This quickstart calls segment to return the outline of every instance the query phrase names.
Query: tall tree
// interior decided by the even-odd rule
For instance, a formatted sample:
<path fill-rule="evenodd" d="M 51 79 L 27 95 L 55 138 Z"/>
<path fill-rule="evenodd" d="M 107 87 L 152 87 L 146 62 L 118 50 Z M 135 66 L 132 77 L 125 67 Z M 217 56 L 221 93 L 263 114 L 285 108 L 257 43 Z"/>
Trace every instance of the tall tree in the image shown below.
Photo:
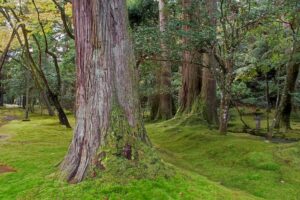
<path fill-rule="evenodd" d="M 135 62 L 131 41 L 129 37 L 126 1 L 122 0 L 73 0 L 73 11 L 75 26 L 76 59 L 77 73 L 77 85 L 76 100 L 77 110 L 76 117 L 77 119 L 73 139 L 68 152 L 61 166 L 62 173 L 70 182 L 79 182 L 89 173 L 87 171 L 102 165 L 100 158 L 103 151 L 102 147 L 106 144 L 108 138 L 116 138 L 114 147 L 116 153 L 114 156 L 124 157 L 128 159 L 138 159 L 137 153 L 140 146 L 136 143 L 150 145 L 141 120 L 135 76 L 136 72 L 134 68 Z"/>
<path fill-rule="evenodd" d="M 204 53 L 202 58 L 205 66 L 208 66 L 202 68 L 202 83 L 201 94 L 202 114 L 203 118 L 210 124 L 214 124 L 214 125 L 218 124 L 217 106 L 216 87 L 216 82 L 215 75 L 211 72 L 215 72 L 218 64 L 214 55 L 215 53 L 214 47 L 216 38 L 217 8 L 217 0 L 206 0 L 205 5 L 206 3 L 206 9 L 209 17 L 208 23 L 212 30 L 212 36 L 213 34 L 212 41 L 208 48 L 208 52 Z"/>
<path fill-rule="evenodd" d="M 199 53 L 188 45 L 190 44 L 187 34 L 182 38 L 183 45 L 185 50 L 183 52 L 183 62 L 181 72 L 182 70 L 182 87 L 180 93 L 180 98 L 179 102 L 180 104 L 179 113 L 188 113 L 192 111 L 192 108 L 195 103 L 198 103 L 198 98 L 200 94 L 201 90 L 201 67 L 193 62 L 197 59 L 199 59 Z M 183 31 L 187 33 L 190 31 L 191 27 L 192 19 L 194 15 L 192 4 L 192 0 L 182 0 L 183 14 Z"/>

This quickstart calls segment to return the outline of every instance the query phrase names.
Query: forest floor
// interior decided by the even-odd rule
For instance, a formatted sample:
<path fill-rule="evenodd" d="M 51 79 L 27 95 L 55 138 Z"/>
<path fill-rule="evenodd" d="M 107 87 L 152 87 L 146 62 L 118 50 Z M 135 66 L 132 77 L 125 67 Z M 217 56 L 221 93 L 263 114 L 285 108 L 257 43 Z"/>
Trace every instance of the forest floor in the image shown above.
<path fill-rule="evenodd" d="M 0 164 L 0 168 L 11 169 L 0 174 L 0 199 L 85 199 L 130 199 L 134 200 L 141 199 L 165 200 L 169 199 L 238 200 L 253 199 L 292 200 L 300 199 L 300 142 L 287 143 L 283 142 L 275 143 L 267 141 L 261 137 L 251 135 L 243 133 L 237 133 L 242 126 L 235 115 L 231 115 L 233 122 L 230 127 L 231 132 L 226 136 L 219 135 L 215 129 L 210 129 L 204 124 L 199 124 L 199 120 L 195 117 L 184 118 L 177 118 L 163 122 L 147 124 L 147 129 L 153 143 L 162 159 L 176 170 L 176 176 L 169 178 L 161 178 L 154 180 L 133 180 L 125 184 L 107 180 L 90 179 L 76 185 L 66 183 L 56 178 L 55 173 L 66 152 L 72 136 L 72 131 L 58 125 L 57 118 L 33 114 L 29 122 L 20 121 L 22 114 L 21 110 L 14 108 L 0 110 Z M 295 129 L 284 137 L 300 138 L 300 121 L 291 124 Z M 250 116 L 245 118 L 251 124 L 254 117 Z M 69 115 L 72 125 L 75 119 Z M 13 119 L 19 120 L 7 121 L 7 116 Z M 266 121 L 262 121 L 263 128 Z"/>

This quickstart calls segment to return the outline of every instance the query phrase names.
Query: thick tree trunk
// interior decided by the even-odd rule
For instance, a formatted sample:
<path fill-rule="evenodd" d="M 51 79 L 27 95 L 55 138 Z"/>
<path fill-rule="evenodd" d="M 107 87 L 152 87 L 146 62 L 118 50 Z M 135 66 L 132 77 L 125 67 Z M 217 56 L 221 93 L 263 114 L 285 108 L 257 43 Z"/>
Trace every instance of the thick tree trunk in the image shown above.
<path fill-rule="evenodd" d="M 287 73 L 285 81 L 285 84 L 283 89 L 278 108 L 276 111 L 275 117 L 273 122 L 273 126 L 274 128 L 278 128 L 280 127 L 280 123 L 282 123 L 287 130 L 292 128 L 291 127 L 290 122 L 290 117 L 292 109 L 292 93 L 294 92 L 297 79 L 299 72 L 299 70 L 300 64 L 292 61 L 287 64 Z"/>
<path fill-rule="evenodd" d="M 156 119 L 170 119 L 173 115 L 172 99 L 171 84 L 171 74 L 172 76 L 171 66 L 169 61 L 162 61 L 161 63 L 161 67 L 159 70 L 158 82 L 159 100 L 158 110 L 157 114 Z M 163 35 L 165 34 L 167 22 L 167 15 L 166 8 L 165 3 L 166 5 L 166 0 L 159 0 L 159 13 L 160 31 Z M 168 56 L 167 55 L 167 50 L 168 52 L 165 42 L 165 38 L 164 36 L 161 40 L 162 59 L 167 60 Z"/>
<path fill-rule="evenodd" d="M 80 181 L 88 174 L 89 170 L 102 166 L 101 159 L 103 152 L 102 148 L 110 138 L 114 141 L 116 150 L 115 156 L 122 156 L 128 159 L 133 159 L 133 155 L 137 154 L 137 142 L 144 144 L 150 144 L 141 120 L 135 76 L 136 73 L 134 68 L 135 62 L 131 42 L 127 30 L 128 26 L 127 17 L 126 1 L 116 0 L 73 0 L 73 10 L 75 25 L 76 60 L 77 70 L 77 86 L 76 99 L 77 111 L 76 116 L 77 120 L 73 138 L 69 151 L 61 167 L 64 176 L 70 181 L 75 183 Z M 135 160 L 139 156 L 134 156 Z"/>
<path fill-rule="evenodd" d="M 185 50 L 184 55 L 184 62 L 185 62 L 182 67 L 182 86 L 180 94 L 180 107 L 178 112 L 181 113 L 188 113 L 192 111 L 192 108 L 197 99 L 199 97 L 201 89 L 201 69 L 200 67 L 190 63 L 192 61 L 191 56 L 192 58 L 191 52 Z"/>
<path fill-rule="evenodd" d="M 201 94 L 202 114 L 203 117 L 209 124 L 216 125 L 218 124 L 217 105 L 216 88 L 216 81 L 213 74 L 212 75 L 211 70 L 213 70 L 216 68 L 217 62 L 214 57 L 213 53 L 207 53 L 203 54 L 203 61 L 205 66 L 209 66 L 211 68 L 203 68 L 202 71 L 202 83 Z"/>

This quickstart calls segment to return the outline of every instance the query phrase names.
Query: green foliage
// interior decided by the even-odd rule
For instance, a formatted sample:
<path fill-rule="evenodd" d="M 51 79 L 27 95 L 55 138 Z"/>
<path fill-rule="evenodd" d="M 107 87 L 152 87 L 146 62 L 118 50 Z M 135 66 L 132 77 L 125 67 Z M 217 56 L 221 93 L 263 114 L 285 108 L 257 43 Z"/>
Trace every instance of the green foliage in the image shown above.
<path fill-rule="evenodd" d="M 129 0 L 128 2 L 127 0 L 128 10 L 129 20 L 131 27 L 134 27 L 147 24 L 150 25 L 156 24 L 158 20 L 158 2 L 154 0 Z"/>

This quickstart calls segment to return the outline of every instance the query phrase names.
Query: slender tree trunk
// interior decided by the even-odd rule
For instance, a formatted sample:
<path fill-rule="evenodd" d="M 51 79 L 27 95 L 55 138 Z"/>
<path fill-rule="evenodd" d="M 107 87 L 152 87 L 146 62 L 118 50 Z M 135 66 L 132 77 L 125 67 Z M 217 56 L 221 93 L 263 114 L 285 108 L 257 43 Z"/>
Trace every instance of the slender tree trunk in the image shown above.
<path fill-rule="evenodd" d="M 225 134 L 227 133 L 228 121 L 229 114 L 230 102 L 230 97 L 228 93 L 226 93 L 222 92 L 221 102 L 220 107 L 220 119 L 219 130 L 221 134 Z"/>
<path fill-rule="evenodd" d="M 267 116 L 267 120 L 266 118 L 267 122 L 267 133 L 268 135 L 269 134 L 270 130 L 269 119 L 269 115 L 271 110 L 270 101 L 270 97 L 269 86 L 269 82 L 267 74 L 266 76 L 266 96 L 267 110 L 266 108 Z M 267 136 L 268 138 L 269 136 L 267 135 Z"/>
<path fill-rule="evenodd" d="M 52 93 L 48 91 L 48 95 L 52 101 L 52 102 L 58 113 L 58 117 L 61 124 L 66 126 L 67 128 L 71 128 L 71 126 L 65 113 L 63 108 L 62 107 L 57 95 Z"/>
<path fill-rule="evenodd" d="M 25 95 L 22 96 L 21 103 L 23 109 L 26 109 L 26 92 Z"/>
<path fill-rule="evenodd" d="M 42 96 L 43 101 L 46 106 L 48 113 L 49 116 L 54 116 L 55 114 L 52 108 L 49 100 L 47 95 L 45 91 L 42 91 L 41 94 L 41 98 Z"/>
<path fill-rule="evenodd" d="M 134 68 L 135 62 L 132 45 L 129 38 L 128 29 L 126 1 L 118 0 L 73 0 L 73 10 L 75 26 L 76 61 L 77 69 L 76 116 L 77 120 L 73 139 L 61 168 L 65 177 L 70 181 L 75 183 L 81 181 L 89 172 L 98 167 L 102 166 L 101 159 L 103 152 L 102 148 L 107 142 L 107 138 L 111 138 L 114 142 L 115 156 L 125 157 L 127 159 L 138 159 L 139 156 L 132 156 L 138 154 L 138 142 L 146 145 L 150 144 L 141 120 L 136 81 L 136 72 Z"/>
<path fill-rule="evenodd" d="M 23 121 L 29 121 L 29 113 L 30 105 L 29 101 L 30 97 L 30 90 L 29 79 L 29 75 L 30 74 L 26 73 L 26 97 L 25 104 L 24 117 Z"/>
<path fill-rule="evenodd" d="M 226 134 L 227 132 L 229 117 L 229 112 L 231 100 L 231 90 L 233 79 L 233 63 L 232 59 L 229 58 L 225 63 L 225 66 L 226 70 L 223 75 L 223 80 L 221 83 L 220 90 L 221 88 L 221 100 L 220 109 L 219 132 L 222 134 Z"/>
<path fill-rule="evenodd" d="M 156 119 L 170 119 L 173 115 L 172 99 L 171 86 L 171 66 L 169 61 L 162 61 L 161 63 L 161 67 L 159 71 L 158 83 L 159 97 L 159 101 L 158 110 L 157 114 Z M 167 20 L 167 15 L 166 0 L 159 0 L 159 13 L 160 31 L 162 34 L 164 36 L 166 30 Z M 164 60 L 167 60 L 167 50 L 168 52 L 165 42 L 165 38 L 163 37 L 161 40 L 161 45 L 162 55 L 161 55 Z"/>

